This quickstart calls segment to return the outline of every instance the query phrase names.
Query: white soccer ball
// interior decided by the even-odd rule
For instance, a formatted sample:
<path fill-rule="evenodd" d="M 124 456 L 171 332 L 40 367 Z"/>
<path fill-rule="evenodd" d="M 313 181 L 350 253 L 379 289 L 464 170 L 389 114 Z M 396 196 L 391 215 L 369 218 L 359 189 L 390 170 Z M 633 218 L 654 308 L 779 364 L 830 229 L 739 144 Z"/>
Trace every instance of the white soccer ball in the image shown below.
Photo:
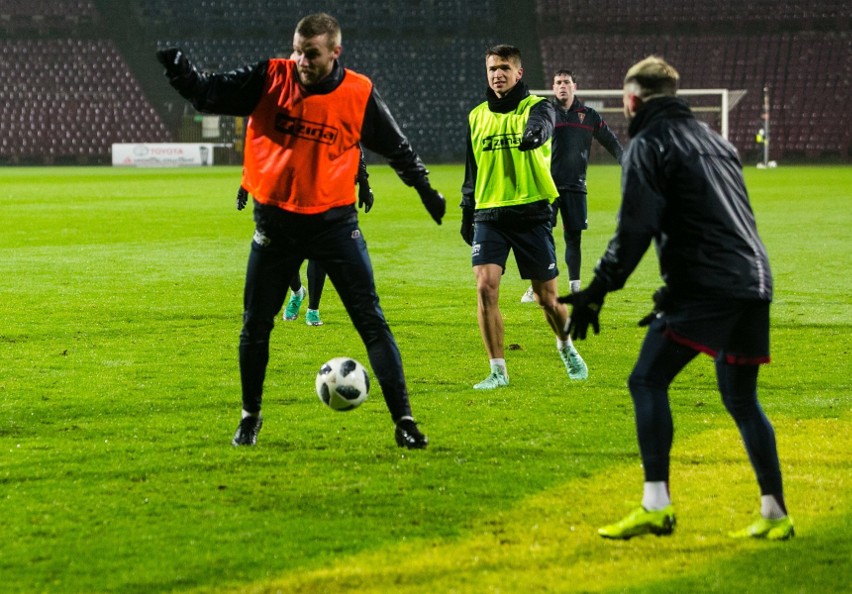
<path fill-rule="evenodd" d="M 347 411 L 356 408 L 367 399 L 369 392 L 369 374 L 362 364 L 352 358 L 344 357 L 336 357 L 323 364 L 316 376 L 316 391 L 320 400 L 330 408 L 336 411 Z"/>

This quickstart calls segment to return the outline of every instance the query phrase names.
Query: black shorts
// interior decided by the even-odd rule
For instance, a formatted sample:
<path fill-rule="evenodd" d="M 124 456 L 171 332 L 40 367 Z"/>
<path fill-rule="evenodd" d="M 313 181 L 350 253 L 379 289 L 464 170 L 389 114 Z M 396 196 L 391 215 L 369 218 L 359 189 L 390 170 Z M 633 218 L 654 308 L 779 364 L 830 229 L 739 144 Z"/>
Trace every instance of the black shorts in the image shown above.
<path fill-rule="evenodd" d="M 753 365 L 768 363 L 770 359 L 769 346 L 770 302 L 765 301 L 732 299 L 726 300 L 675 300 L 663 317 L 666 327 L 665 333 L 671 340 L 705 353 L 730 364 Z"/>
<path fill-rule="evenodd" d="M 501 266 L 504 272 L 510 250 L 513 251 L 521 278 L 542 281 L 550 280 L 558 276 L 555 245 L 549 220 L 523 225 L 508 225 L 485 221 L 476 223 L 472 247 L 472 265 L 496 264 Z"/>
<path fill-rule="evenodd" d="M 588 228 L 587 197 L 586 193 L 563 190 L 559 190 L 559 196 L 551 206 L 554 210 L 553 217 L 553 225 L 556 226 L 557 213 L 561 213 L 562 222 L 564 230 L 571 231 L 584 230 Z"/>

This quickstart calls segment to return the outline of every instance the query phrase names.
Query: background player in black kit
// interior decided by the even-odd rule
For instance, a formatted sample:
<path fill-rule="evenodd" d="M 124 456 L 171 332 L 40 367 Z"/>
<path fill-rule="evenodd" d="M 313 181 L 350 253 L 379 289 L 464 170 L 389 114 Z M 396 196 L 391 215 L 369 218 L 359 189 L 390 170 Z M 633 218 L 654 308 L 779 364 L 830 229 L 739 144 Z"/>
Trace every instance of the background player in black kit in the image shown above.
<path fill-rule="evenodd" d="M 557 119 L 552 142 L 551 173 L 560 195 L 552 206 L 554 211 L 553 226 L 555 230 L 558 215 L 561 211 L 565 244 L 565 260 L 569 275 L 570 291 L 575 292 L 580 290 L 581 256 L 581 234 L 587 227 L 587 198 L 586 175 L 593 137 L 619 162 L 623 151 L 620 142 L 597 111 L 583 104 L 575 95 L 577 80 L 571 70 L 561 69 L 554 74 L 552 87 L 555 94 L 554 103 L 556 107 Z M 520 300 L 525 303 L 535 301 L 530 287 Z"/>

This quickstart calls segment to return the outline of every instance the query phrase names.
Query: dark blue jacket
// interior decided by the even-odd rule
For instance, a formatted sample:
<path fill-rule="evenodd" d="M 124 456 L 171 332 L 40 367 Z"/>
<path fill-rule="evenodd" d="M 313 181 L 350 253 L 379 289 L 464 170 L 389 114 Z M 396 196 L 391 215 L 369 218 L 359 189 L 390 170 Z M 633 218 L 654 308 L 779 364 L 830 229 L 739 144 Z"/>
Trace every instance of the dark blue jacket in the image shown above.
<path fill-rule="evenodd" d="M 620 289 L 640 261 L 652 241 L 656 244 L 661 275 L 673 296 L 689 298 L 732 298 L 771 301 L 773 285 L 767 253 L 757 231 L 742 173 L 742 166 L 734 147 L 694 116 L 685 101 L 674 97 L 661 97 L 649 101 L 640 107 L 630 125 L 629 132 L 632 139 L 622 159 L 622 200 L 616 232 L 595 269 L 595 275 L 608 291 Z"/>
<path fill-rule="evenodd" d="M 586 176 L 591 148 L 593 138 L 597 141 L 620 163 L 623 150 L 618 139 L 597 111 L 583 104 L 576 98 L 568 109 L 562 108 L 558 101 L 553 101 L 556 113 L 556 122 L 552 141 L 551 174 L 559 190 L 567 190 L 573 192 L 586 193 Z"/>

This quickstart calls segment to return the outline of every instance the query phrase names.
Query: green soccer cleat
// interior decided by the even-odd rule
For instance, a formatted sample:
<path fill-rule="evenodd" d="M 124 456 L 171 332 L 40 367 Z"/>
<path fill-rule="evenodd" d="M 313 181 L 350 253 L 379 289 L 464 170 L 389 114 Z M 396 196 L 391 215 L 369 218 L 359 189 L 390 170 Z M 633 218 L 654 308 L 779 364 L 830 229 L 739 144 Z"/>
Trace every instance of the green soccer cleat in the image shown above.
<path fill-rule="evenodd" d="M 509 379 L 505 371 L 499 368 L 494 368 L 489 376 L 482 381 L 474 385 L 473 388 L 479 390 L 489 390 L 509 385 Z"/>
<path fill-rule="evenodd" d="M 616 523 L 599 528 L 598 534 L 605 538 L 627 540 L 635 536 L 653 534 L 658 536 L 669 535 L 673 533 L 676 522 L 673 506 L 669 505 L 661 510 L 655 511 L 648 511 L 640 506 L 620 521 Z"/>
<path fill-rule="evenodd" d="M 569 378 L 573 380 L 583 380 L 588 378 L 588 369 L 586 364 L 574 346 L 569 344 L 559 350 L 560 357 L 565 365 Z"/>
<path fill-rule="evenodd" d="M 309 326 L 322 326 L 323 323 L 320 317 L 319 310 L 309 309 L 306 312 L 305 322 Z"/>
<path fill-rule="evenodd" d="M 293 321 L 297 319 L 301 305 L 308 292 L 303 285 L 298 291 L 292 292 L 287 304 L 282 318 L 286 321 Z"/>
<path fill-rule="evenodd" d="M 795 531 L 792 519 L 787 515 L 779 519 L 768 519 L 761 517 L 747 527 L 741 530 L 729 533 L 729 537 L 738 539 L 745 538 L 753 538 L 771 540 L 776 541 L 787 540 L 795 536 Z"/>

